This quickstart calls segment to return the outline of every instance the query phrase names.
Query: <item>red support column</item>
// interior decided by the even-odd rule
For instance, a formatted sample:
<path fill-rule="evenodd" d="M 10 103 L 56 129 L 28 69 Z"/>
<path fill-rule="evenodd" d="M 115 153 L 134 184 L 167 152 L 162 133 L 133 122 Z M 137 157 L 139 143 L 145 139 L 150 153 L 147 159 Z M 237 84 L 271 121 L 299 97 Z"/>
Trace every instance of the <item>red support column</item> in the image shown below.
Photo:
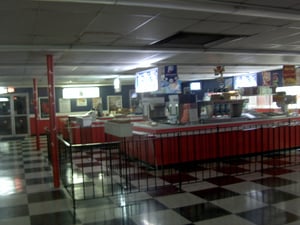
<path fill-rule="evenodd" d="M 38 94 L 37 82 L 35 78 L 33 80 L 33 87 L 34 85 L 33 94 L 34 95 L 33 99 L 34 109 L 35 119 L 34 123 L 35 121 L 36 138 L 36 146 L 37 150 L 40 150 L 40 140 L 39 123 L 39 117 Z"/>
<path fill-rule="evenodd" d="M 54 187 L 57 187 L 56 188 L 60 186 L 59 169 L 58 147 L 57 137 L 56 120 L 56 114 L 55 93 L 54 82 L 53 61 L 53 56 L 51 55 L 47 55 L 47 67 L 48 87 L 48 94 L 50 114 L 50 128 L 51 152 L 52 156 L 51 157 L 52 161 L 53 179 Z"/>

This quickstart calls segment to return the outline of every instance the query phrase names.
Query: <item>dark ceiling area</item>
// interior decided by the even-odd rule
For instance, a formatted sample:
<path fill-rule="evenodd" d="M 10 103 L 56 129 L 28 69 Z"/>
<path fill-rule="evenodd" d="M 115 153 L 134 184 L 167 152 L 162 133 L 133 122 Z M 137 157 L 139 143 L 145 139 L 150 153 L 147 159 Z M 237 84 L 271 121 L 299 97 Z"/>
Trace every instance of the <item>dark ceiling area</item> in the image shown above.
<path fill-rule="evenodd" d="M 200 48 L 205 49 L 206 47 L 223 43 L 236 40 L 244 37 L 246 36 L 234 35 L 215 34 L 203 33 L 195 33 L 183 32 L 179 32 L 172 36 L 153 44 L 153 46 L 167 47 L 176 48 Z"/>

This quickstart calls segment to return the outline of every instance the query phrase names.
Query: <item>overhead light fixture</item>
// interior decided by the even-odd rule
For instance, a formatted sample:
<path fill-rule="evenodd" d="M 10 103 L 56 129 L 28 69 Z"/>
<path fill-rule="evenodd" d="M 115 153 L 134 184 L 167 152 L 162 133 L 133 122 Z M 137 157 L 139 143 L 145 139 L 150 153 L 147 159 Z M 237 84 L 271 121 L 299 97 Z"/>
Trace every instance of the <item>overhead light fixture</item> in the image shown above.
<path fill-rule="evenodd" d="M 114 85 L 114 89 L 116 93 L 121 92 L 121 85 L 120 78 L 118 77 L 116 78 L 115 78 L 113 83 Z"/>
<path fill-rule="evenodd" d="M 8 93 L 12 93 L 15 92 L 15 88 L 13 87 L 8 87 L 7 90 Z"/>
<path fill-rule="evenodd" d="M 0 94 L 4 94 L 8 93 L 7 87 L 0 87 Z"/>
<path fill-rule="evenodd" d="M 0 94 L 12 93 L 15 92 L 15 88 L 13 87 L 0 87 Z"/>
<path fill-rule="evenodd" d="M 285 92 L 287 96 L 288 95 L 298 95 L 300 86 L 296 86 L 296 85 L 294 86 L 288 86 L 278 87 L 276 88 L 276 92 Z"/>
<path fill-rule="evenodd" d="M 0 102 L 8 102 L 9 100 L 9 98 L 5 97 L 1 97 L 0 100 Z"/>

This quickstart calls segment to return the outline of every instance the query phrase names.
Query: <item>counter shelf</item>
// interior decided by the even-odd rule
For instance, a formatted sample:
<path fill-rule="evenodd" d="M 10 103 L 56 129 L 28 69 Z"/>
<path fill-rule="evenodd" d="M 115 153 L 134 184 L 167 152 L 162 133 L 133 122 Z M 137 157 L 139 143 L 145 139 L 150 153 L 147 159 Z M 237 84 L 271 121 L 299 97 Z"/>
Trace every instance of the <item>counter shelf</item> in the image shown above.
<path fill-rule="evenodd" d="M 198 115 L 200 119 L 209 119 L 213 117 L 228 117 L 226 118 L 240 117 L 242 112 L 243 107 L 245 102 L 247 102 L 247 99 L 213 99 L 215 100 L 205 101 L 199 101 L 197 102 L 199 115 Z"/>

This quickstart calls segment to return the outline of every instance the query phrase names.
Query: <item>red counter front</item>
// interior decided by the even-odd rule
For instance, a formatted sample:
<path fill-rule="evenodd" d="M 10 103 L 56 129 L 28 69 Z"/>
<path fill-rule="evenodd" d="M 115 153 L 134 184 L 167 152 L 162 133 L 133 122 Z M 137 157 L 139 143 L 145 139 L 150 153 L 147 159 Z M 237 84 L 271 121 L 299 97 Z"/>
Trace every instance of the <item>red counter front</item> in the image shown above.
<path fill-rule="evenodd" d="M 70 125 L 65 127 L 65 132 L 63 132 L 63 136 L 65 140 L 69 141 L 73 144 L 77 144 L 96 143 L 105 142 L 104 123 L 101 121 L 94 121 L 96 122 L 92 122 L 91 126 L 83 127 L 82 127 L 78 124 L 75 122 L 71 122 Z"/>
<path fill-rule="evenodd" d="M 127 146 L 126 147 L 127 154 L 131 157 L 136 158 L 151 165 L 160 166 L 195 161 L 216 159 L 220 157 L 233 157 L 252 154 L 263 153 L 276 150 L 284 150 L 294 148 L 300 146 L 300 118 L 289 118 L 262 120 L 202 125 L 179 126 L 165 125 L 152 126 L 146 123 L 134 123 L 133 129 L 134 133 L 133 137 L 126 139 Z"/>
<path fill-rule="evenodd" d="M 40 119 L 39 121 L 38 119 L 38 124 L 39 134 L 45 134 L 46 132 L 46 128 L 49 128 L 49 119 Z M 69 118 L 66 116 L 57 116 L 56 120 L 57 122 L 57 128 L 59 133 L 63 131 L 66 121 Z M 36 118 L 32 117 L 30 119 L 30 135 L 36 135 L 35 119 Z"/>

